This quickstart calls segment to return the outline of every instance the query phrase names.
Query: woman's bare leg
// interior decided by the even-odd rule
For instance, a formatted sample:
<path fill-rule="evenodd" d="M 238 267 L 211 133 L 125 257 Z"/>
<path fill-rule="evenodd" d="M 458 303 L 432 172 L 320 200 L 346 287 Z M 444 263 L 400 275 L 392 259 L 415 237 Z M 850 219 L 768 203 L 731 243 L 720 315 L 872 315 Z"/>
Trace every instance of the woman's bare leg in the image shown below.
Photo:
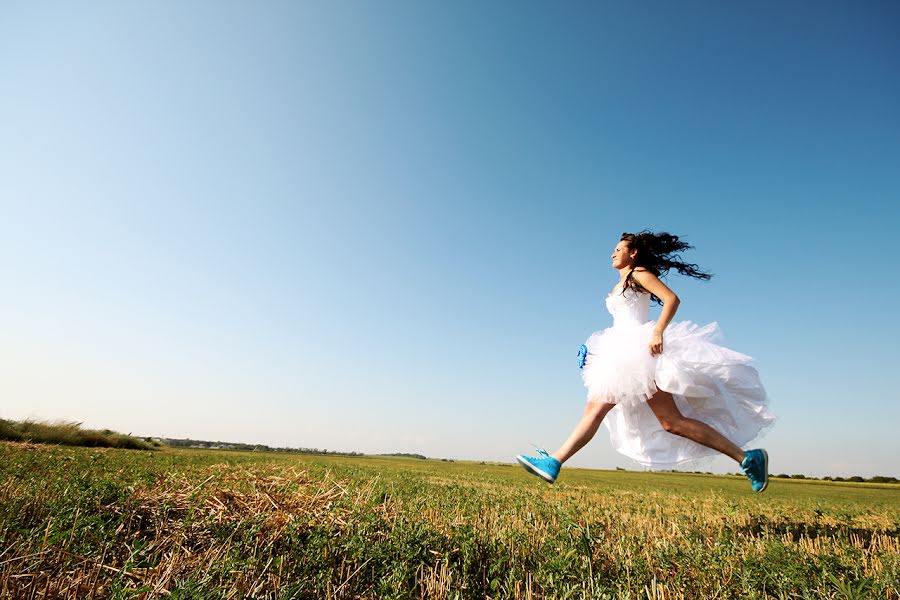
<path fill-rule="evenodd" d="M 715 449 L 741 463 L 745 455 L 744 451 L 711 427 L 704 423 L 695 419 L 684 417 L 677 408 L 671 393 L 659 389 L 647 403 L 656 416 L 665 431 L 690 439 L 709 448 Z"/>
<path fill-rule="evenodd" d="M 561 463 L 564 463 L 592 439 L 603 419 L 610 410 L 615 407 L 615 404 L 596 402 L 589 402 L 586 406 L 583 416 L 572 432 L 569 437 L 559 449 L 551 455 Z"/>

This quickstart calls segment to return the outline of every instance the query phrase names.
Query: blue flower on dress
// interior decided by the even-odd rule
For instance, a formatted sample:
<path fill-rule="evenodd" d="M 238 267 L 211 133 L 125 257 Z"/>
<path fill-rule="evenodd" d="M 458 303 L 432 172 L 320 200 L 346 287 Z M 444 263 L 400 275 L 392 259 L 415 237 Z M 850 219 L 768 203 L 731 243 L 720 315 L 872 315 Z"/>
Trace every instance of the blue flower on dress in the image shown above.
<path fill-rule="evenodd" d="M 588 349 L 586 345 L 582 344 L 578 351 L 578 364 L 579 368 L 583 368 L 585 364 L 588 353 Z"/>

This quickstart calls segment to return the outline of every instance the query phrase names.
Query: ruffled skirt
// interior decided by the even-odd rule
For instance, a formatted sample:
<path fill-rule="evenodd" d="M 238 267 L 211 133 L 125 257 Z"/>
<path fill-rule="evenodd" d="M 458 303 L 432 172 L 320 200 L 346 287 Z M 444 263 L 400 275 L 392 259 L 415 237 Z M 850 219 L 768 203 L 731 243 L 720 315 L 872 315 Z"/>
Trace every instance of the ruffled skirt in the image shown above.
<path fill-rule="evenodd" d="M 665 431 L 646 402 L 659 390 L 670 392 L 683 415 L 706 423 L 737 445 L 744 446 L 764 433 L 775 421 L 769 409 L 767 395 L 750 357 L 714 343 L 722 336 L 716 322 L 701 327 L 691 321 L 671 322 L 663 334 L 663 353 L 654 357 L 649 353 L 649 344 L 656 322 L 650 321 L 642 324 L 617 325 L 592 334 L 586 342 L 588 353 L 582 372 L 589 402 L 607 402 L 619 405 L 605 419 L 613 447 L 622 454 L 646 466 L 663 468 L 715 455 L 719 453 L 690 440 Z"/>

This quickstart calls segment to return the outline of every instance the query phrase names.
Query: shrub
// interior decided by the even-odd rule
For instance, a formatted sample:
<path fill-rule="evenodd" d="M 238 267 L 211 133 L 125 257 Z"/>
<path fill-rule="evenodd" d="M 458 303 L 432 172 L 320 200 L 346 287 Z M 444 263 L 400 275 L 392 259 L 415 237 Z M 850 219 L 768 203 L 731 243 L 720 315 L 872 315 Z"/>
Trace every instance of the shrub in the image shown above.
<path fill-rule="evenodd" d="M 21 435 L 15 428 L 15 423 L 6 420 L 0 419 L 0 439 L 18 441 L 22 439 Z"/>
<path fill-rule="evenodd" d="M 45 422 L 26 420 L 21 422 L 0 420 L 0 439 L 76 446 L 125 448 L 129 449 L 154 450 L 158 445 L 133 436 L 119 433 L 106 429 L 100 431 L 81 428 L 81 422 Z"/>

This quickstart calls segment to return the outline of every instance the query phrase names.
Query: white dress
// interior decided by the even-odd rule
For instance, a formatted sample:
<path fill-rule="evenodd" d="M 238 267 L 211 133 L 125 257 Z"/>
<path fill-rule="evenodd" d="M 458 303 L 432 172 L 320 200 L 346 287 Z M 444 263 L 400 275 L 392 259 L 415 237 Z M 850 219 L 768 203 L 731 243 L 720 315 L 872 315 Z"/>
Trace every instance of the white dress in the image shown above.
<path fill-rule="evenodd" d="M 659 389 L 672 393 L 676 404 L 683 415 L 706 423 L 737 445 L 742 447 L 757 438 L 775 422 L 768 408 L 767 396 L 751 357 L 726 348 L 715 343 L 721 334 L 716 321 L 702 327 L 689 321 L 671 322 L 663 332 L 663 352 L 655 357 L 649 353 L 649 344 L 656 321 L 648 320 L 650 294 L 628 289 L 623 294 L 618 287 L 606 298 L 606 306 L 614 318 L 612 327 L 593 333 L 585 343 L 588 353 L 581 373 L 591 402 L 607 402 L 619 405 L 604 418 L 613 447 L 622 454 L 652 468 L 664 468 L 688 461 L 713 456 L 719 452 L 685 438 L 665 431 L 646 402 Z"/>

